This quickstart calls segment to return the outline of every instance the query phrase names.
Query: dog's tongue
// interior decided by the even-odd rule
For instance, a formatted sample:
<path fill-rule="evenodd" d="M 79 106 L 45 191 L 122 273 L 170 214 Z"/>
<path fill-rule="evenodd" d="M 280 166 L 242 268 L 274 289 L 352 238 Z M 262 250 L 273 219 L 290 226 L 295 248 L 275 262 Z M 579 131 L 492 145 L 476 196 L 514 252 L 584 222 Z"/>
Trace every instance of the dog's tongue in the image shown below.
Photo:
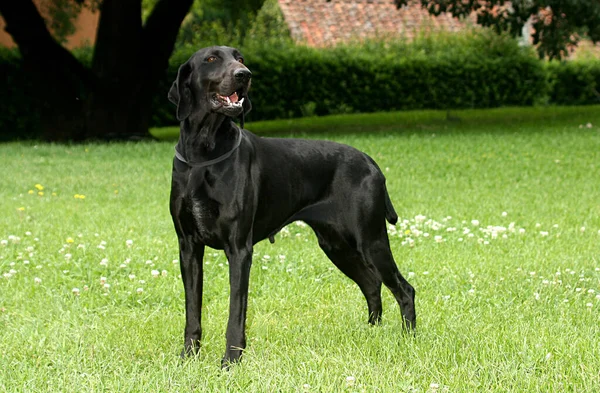
<path fill-rule="evenodd" d="M 238 101 L 238 97 L 237 92 L 234 92 L 233 94 L 228 97 L 232 104 L 233 103 L 237 103 Z"/>

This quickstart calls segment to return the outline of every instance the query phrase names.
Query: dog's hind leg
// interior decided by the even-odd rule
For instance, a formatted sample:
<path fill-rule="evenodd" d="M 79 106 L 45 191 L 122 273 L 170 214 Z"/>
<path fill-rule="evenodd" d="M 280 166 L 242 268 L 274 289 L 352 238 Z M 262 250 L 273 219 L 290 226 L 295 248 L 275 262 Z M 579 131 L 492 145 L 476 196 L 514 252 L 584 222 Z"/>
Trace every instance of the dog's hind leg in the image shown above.
<path fill-rule="evenodd" d="M 375 266 L 383 282 L 390 290 L 396 299 L 400 307 L 404 322 L 407 329 L 414 329 L 416 326 L 416 315 L 414 302 L 415 294 L 415 290 L 405 279 L 399 271 L 391 252 L 385 226 L 382 226 L 383 230 L 378 239 L 362 242 L 359 246 L 359 250 L 367 262 Z"/>
<path fill-rule="evenodd" d="M 370 324 L 378 324 L 381 320 L 382 311 L 381 292 L 382 281 L 377 276 L 364 262 L 358 252 L 354 249 L 337 233 L 330 227 L 328 227 L 324 224 L 310 223 L 317 236 L 319 241 L 319 245 L 328 257 L 344 274 L 355 282 L 359 287 L 367 302 L 369 315 L 368 320 Z"/>

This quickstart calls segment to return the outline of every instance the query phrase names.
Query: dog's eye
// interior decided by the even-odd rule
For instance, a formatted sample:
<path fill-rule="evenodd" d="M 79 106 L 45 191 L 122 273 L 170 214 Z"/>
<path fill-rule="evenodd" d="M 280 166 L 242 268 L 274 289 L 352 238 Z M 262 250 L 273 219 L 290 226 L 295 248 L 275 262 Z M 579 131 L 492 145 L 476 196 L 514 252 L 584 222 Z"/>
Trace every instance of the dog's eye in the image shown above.
<path fill-rule="evenodd" d="M 244 64 L 244 59 L 242 58 L 238 58 L 238 61 L 242 64 Z"/>
<path fill-rule="evenodd" d="M 209 62 L 209 63 L 214 61 L 218 59 L 215 56 L 211 56 L 207 58 L 206 61 Z"/>

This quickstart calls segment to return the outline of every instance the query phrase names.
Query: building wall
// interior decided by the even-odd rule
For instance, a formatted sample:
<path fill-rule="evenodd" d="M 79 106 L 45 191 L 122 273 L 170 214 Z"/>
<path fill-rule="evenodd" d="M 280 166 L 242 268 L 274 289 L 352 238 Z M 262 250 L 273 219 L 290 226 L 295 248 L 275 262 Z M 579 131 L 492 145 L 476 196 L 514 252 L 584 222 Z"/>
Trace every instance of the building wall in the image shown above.
<path fill-rule="evenodd" d="M 75 28 L 76 29 L 75 33 L 67 38 L 67 42 L 63 45 L 67 48 L 70 49 L 83 46 L 87 44 L 93 45 L 95 41 L 98 22 L 99 20 L 99 12 L 94 12 L 84 7 L 74 22 Z M 8 47 L 12 48 L 16 45 L 9 33 L 5 32 L 6 23 L 0 14 L 0 46 Z M 34 2 L 39 9 L 44 10 L 43 5 L 46 0 L 34 0 Z M 12 0 L 16 2 L 21 0 Z"/>

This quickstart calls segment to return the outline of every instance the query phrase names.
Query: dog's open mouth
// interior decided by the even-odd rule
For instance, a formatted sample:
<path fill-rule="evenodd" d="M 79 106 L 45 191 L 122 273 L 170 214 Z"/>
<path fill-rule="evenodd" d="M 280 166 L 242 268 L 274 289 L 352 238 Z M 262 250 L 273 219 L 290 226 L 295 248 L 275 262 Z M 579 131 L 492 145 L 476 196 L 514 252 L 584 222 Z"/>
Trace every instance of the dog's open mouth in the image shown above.
<path fill-rule="evenodd" d="M 225 96 L 215 93 L 213 97 L 213 101 L 218 104 L 222 107 L 226 108 L 230 107 L 231 108 L 241 108 L 244 100 L 244 96 L 240 98 L 237 92 L 235 92 L 229 96 Z"/>

